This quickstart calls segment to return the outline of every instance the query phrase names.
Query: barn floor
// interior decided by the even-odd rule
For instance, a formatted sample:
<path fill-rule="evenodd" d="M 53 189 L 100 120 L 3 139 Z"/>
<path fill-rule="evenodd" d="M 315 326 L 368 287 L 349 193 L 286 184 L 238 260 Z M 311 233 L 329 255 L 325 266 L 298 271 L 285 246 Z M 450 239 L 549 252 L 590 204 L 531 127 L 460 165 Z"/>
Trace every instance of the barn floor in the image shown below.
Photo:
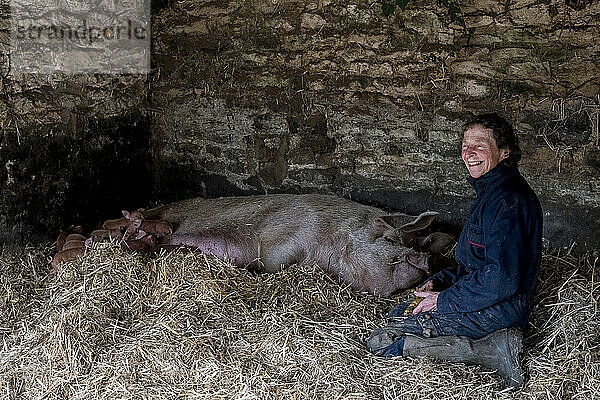
<path fill-rule="evenodd" d="M 354 292 L 323 275 L 316 266 L 293 267 L 276 274 L 257 275 L 203 255 L 171 254 L 156 258 L 124 253 L 119 248 L 108 244 L 63 267 L 57 275 L 48 275 L 47 260 L 52 248 L 29 248 L 3 253 L 0 258 L 0 399 L 392 399 L 512 399 L 600 399 L 600 320 L 598 310 L 599 282 L 595 258 L 548 253 L 544 256 L 536 306 L 525 343 L 524 364 L 529 376 L 526 386 L 518 392 L 504 392 L 498 376 L 475 366 L 435 364 L 427 360 L 383 359 L 372 356 L 365 350 L 365 340 L 372 330 L 382 324 L 388 308 L 400 298 L 384 299 Z"/>

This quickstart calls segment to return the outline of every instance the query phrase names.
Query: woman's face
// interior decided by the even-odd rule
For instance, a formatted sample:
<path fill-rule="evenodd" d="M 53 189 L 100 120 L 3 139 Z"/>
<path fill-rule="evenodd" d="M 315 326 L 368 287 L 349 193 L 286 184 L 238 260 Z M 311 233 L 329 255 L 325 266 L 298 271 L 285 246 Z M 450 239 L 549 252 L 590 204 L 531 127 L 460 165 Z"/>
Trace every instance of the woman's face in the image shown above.
<path fill-rule="evenodd" d="M 479 125 L 475 125 L 465 130 L 463 138 L 461 156 L 470 174 L 473 178 L 477 178 L 485 174 L 495 167 L 500 161 L 508 157 L 509 153 L 509 149 L 498 149 L 491 130 Z"/>

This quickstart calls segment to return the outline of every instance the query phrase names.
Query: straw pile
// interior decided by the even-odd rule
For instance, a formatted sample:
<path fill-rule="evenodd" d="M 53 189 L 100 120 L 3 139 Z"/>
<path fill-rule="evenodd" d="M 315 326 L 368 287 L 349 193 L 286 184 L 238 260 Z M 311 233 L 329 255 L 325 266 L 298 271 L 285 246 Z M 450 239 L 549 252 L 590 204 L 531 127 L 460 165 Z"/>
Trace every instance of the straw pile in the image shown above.
<path fill-rule="evenodd" d="M 591 399 L 600 397 L 598 286 L 594 259 L 547 254 L 544 258 L 539 294 L 530 331 L 526 335 L 525 366 L 531 376 L 523 390 L 504 393 L 498 376 L 475 366 L 435 364 L 427 360 L 383 359 L 369 355 L 364 344 L 371 331 L 383 323 L 386 311 L 397 299 L 384 299 L 354 292 L 327 277 L 315 266 L 295 266 L 275 274 L 257 275 L 204 255 L 170 254 L 155 258 L 127 253 L 109 243 L 62 267 L 56 276 L 48 276 L 46 263 L 50 248 L 27 248 L 0 256 L 0 399 L 425 399 L 502 398 L 548 399 Z"/>

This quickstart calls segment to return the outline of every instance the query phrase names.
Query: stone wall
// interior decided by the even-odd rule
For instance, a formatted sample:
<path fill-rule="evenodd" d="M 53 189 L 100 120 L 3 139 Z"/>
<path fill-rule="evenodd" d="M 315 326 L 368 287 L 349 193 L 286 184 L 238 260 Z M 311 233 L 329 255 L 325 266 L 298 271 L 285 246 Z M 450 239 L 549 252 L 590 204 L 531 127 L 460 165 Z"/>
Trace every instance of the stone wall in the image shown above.
<path fill-rule="evenodd" d="M 495 2 L 435 0 L 412 2 L 385 17 L 381 3 L 355 0 L 306 2 L 289 0 L 153 1 L 153 68 L 150 76 L 120 75 L 17 75 L 10 71 L 8 51 L 0 46 L 0 241 L 51 238 L 62 226 L 75 222 L 91 228 L 103 219 L 115 216 L 121 208 L 133 208 L 187 197 L 280 192 L 330 192 L 368 203 L 412 213 L 432 208 L 441 212 L 440 221 L 456 232 L 473 197 L 459 156 L 460 126 L 473 112 L 498 111 L 515 123 L 525 155 L 521 169 L 542 200 L 545 211 L 545 236 L 555 245 L 564 246 L 575 240 L 583 250 L 600 242 L 600 148 L 598 126 L 600 107 L 600 2 L 585 0 Z M 8 9 L 6 0 L 0 2 L 0 43 L 8 43 Z"/>
<path fill-rule="evenodd" d="M 448 1 L 408 2 L 405 10 L 398 8 L 387 18 L 378 2 L 324 0 L 311 2 L 287 0 L 241 1 L 193 1 L 165 3 L 153 20 L 153 59 L 157 72 L 152 87 L 152 151 L 157 198 L 172 200 L 195 195 L 214 196 L 239 193 L 318 192 L 334 193 L 377 205 L 410 212 L 431 208 L 442 212 L 441 220 L 458 227 L 474 193 L 465 181 L 466 171 L 459 158 L 460 127 L 471 114 L 496 110 L 513 122 L 519 133 L 524 156 L 521 170 L 544 203 L 547 238 L 555 245 L 567 245 L 572 241 L 595 248 L 600 238 L 600 154 L 598 124 L 600 108 L 600 3 L 596 1 Z"/>

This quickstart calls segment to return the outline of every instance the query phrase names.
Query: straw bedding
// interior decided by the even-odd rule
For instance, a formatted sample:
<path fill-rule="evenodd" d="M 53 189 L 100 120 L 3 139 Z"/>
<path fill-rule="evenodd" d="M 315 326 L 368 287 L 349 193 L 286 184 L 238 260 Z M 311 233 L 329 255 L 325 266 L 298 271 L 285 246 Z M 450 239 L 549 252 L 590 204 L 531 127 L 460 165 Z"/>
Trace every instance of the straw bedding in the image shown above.
<path fill-rule="evenodd" d="M 600 321 L 598 314 L 599 277 L 596 272 L 596 258 L 548 253 L 544 256 L 537 301 L 525 342 L 524 365 L 530 377 L 522 391 L 506 392 L 496 375 L 477 366 L 437 364 L 427 360 L 383 359 L 369 355 L 364 344 L 371 331 L 382 324 L 388 307 L 408 294 L 390 300 L 355 292 L 328 278 L 316 266 L 294 266 L 275 274 L 255 274 L 202 254 L 165 254 L 156 258 L 128 253 L 108 243 L 90 251 L 82 259 L 63 265 L 56 275 L 49 275 L 46 261 L 51 248 L 27 248 L 0 255 L 0 399 L 465 399 L 511 398 L 536 399 L 600 399 Z"/>

